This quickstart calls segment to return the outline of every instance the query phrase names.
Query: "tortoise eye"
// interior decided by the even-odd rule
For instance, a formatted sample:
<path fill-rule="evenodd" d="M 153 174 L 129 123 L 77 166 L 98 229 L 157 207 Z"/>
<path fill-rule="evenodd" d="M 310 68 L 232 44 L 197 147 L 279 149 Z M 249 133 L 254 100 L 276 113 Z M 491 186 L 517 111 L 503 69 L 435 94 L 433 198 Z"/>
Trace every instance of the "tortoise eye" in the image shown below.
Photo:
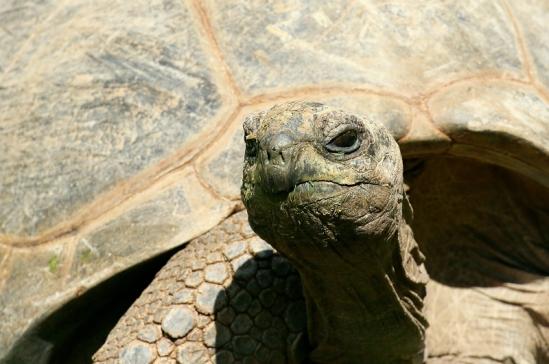
<path fill-rule="evenodd" d="M 251 158 L 255 158 L 257 155 L 258 149 L 257 144 L 257 140 L 253 137 L 245 137 L 245 143 L 246 147 L 245 152 L 245 156 Z"/>
<path fill-rule="evenodd" d="M 333 138 L 325 145 L 326 149 L 331 152 L 338 153 L 351 153 L 357 150 L 360 146 L 360 140 L 358 134 L 356 130 L 346 130 Z"/>

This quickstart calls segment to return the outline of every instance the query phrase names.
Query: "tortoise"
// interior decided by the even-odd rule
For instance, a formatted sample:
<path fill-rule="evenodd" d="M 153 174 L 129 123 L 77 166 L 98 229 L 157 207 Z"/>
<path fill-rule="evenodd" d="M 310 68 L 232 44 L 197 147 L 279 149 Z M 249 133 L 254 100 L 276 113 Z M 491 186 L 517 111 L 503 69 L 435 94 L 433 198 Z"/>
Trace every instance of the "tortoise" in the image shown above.
<path fill-rule="evenodd" d="M 70 4 L 46 2 L 25 6 L 13 2 L 2 5 L 0 63 L 1 75 L 0 272 L 0 356 L 8 362 L 36 352 L 31 362 L 46 362 L 64 350 L 67 336 L 82 337 L 72 325 L 74 317 L 93 315 L 94 289 L 138 264 L 184 244 L 184 251 L 245 240 L 250 253 L 266 247 L 247 226 L 240 194 L 244 148 L 242 124 L 243 116 L 291 100 L 313 100 L 339 107 L 385 125 L 401 148 L 408 194 L 415 211 L 411 227 L 424 255 L 430 278 L 427 289 L 425 313 L 430 324 L 426 342 L 428 359 L 443 362 L 460 355 L 470 361 L 544 362 L 547 328 L 540 324 L 547 315 L 547 221 L 549 82 L 546 2 L 466 1 L 457 3 L 355 2 L 251 3 L 239 1 L 162 1 L 123 3 L 74 1 Z M 290 295 L 298 291 L 295 272 L 275 253 L 266 257 L 290 285 Z M 499 346 L 536 326 L 540 332 L 526 337 L 523 347 Z M 41 329 L 54 314 L 66 334 Z M 286 360 L 286 352 L 269 348 L 261 353 L 277 360 Z M 496 305 L 494 316 L 481 320 L 487 300 Z M 75 311 L 72 303 L 85 296 L 93 305 Z M 497 331 L 511 321 L 522 328 L 504 335 Z M 153 346 L 133 337 L 127 335 L 138 348 Z M 119 357 L 102 350 L 95 359 Z M 113 298 L 122 285 L 107 291 Z M 162 332 L 161 346 L 171 347 Z M 304 319 L 295 308 L 297 325 Z M 296 308 L 304 303 L 294 295 Z M 493 334 L 493 342 L 483 338 Z"/>
<path fill-rule="evenodd" d="M 549 344 L 545 324 L 549 307 L 547 243 L 545 236 L 547 195 L 537 195 L 544 187 L 538 186 L 521 196 L 511 196 L 514 188 L 530 186 L 533 182 L 491 166 L 445 158 L 409 161 L 405 172 L 400 151 L 393 137 L 380 122 L 316 102 L 290 101 L 248 117 L 244 124 L 245 151 L 241 195 L 249 214 L 239 212 L 174 255 L 118 323 L 94 358 L 94 363 L 365 363 L 546 363 L 549 359 Z M 415 222 L 408 195 L 417 203 L 423 221 Z M 506 228 L 490 221 L 519 218 L 519 222 L 506 221 Z M 471 209 L 471 196 L 481 207 Z M 416 242 L 411 226 L 423 240 Z M 508 218 L 498 211 L 514 211 Z M 535 207 L 529 204 L 541 196 Z M 426 265 L 434 280 L 430 283 Z M 257 235 L 250 232 L 246 219 Z M 435 204 L 446 199 L 448 204 Z"/>

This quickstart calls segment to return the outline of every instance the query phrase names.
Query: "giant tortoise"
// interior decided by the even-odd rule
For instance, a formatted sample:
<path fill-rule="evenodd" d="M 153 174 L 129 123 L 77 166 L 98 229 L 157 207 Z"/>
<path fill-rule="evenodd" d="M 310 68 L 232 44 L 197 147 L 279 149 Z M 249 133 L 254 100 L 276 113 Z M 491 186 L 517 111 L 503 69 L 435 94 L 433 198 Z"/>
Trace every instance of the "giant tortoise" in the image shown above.
<path fill-rule="evenodd" d="M 101 319 L 95 309 L 129 286 L 147 284 L 131 274 L 121 283 L 114 280 L 137 265 L 179 246 L 183 246 L 117 325 L 95 357 L 96 362 L 115 360 L 173 362 L 216 357 L 218 361 L 299 361 L 313 339 L 304 334 L 303 298 L 296 270 L 250 230 L 240 197 L 244 148 L 242 124 L 244 116 L 292 100 L 315 100 L 383 124 L 398 143 L 404 160 L 404 181 L 413 210 L 412 230 L 420 249 L 410 256 L 421 261 L 421 250 L 429 276 L 424 312 L 428 322 L 425 357 L 429 362 L 501 363 L 542 363 L 548 360 L 548 305 L 549 107 L 549 5 L 544 1 L 464 1 L 456 2 L 360 1 L 246 2 L 241 0 L 92 2 L 78 0 L 70 2 L 39 1 L 24 3 L 12 0 L 0 5 L 0 230 L 0 357 L 9 362 L 72 361 L 67 345 L 94 335 L 90 320 L 79 326 L 77 318 Z M 387 327 L 398 327 L 398 321 L 387 320 Z"/>

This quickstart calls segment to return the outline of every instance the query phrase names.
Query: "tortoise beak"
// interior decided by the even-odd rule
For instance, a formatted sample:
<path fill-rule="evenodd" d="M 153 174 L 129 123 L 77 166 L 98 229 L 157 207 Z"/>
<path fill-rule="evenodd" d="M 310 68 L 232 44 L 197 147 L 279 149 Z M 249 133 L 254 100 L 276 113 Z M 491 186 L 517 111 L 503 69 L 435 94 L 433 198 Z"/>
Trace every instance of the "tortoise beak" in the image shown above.
<path fill-rule="evenodd" d="M 259 161 L 258 160 L 260 175 L 260 179 L 262 187 L 265 191 L 273 194 L 288 193 L 292 191 L 295 185 L 295 162 L 296 144 L 293 137 L 289 134 L 285 133 L 279 133 L 262 142 L 260 146 Z"/>

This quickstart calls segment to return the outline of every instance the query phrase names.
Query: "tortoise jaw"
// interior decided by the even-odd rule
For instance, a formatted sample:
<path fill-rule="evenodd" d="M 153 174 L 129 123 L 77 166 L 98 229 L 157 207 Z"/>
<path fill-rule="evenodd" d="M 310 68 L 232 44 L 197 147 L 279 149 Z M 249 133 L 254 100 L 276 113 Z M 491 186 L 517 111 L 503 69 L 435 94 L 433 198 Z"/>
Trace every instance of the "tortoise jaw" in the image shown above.
<path fill-rule="evenodd" d="M 364 188 L 368 185 L 381 186 L 381 184 L 370 182 L 362 182 L 344 183 L 326 180 L 307 180 L 296 184 L 287 189 L 273 191 L 271 190 L 264 191 L 269 196 L 280 203 L 286 201 L 293 205 L 298 205 L 309 204 L 329 199 L 335 198 L 350 192 L 352 188 L 357 187 Z"/>
<path fill-rule="evenodd" d="M 311 202 L 317 199 L 328 197 L 333 195 L 337 195 L 347 187 L 338 183 L 329 181 L 321 181 L 309 180 L 289 185 L 288 188 L 280 189 L 271 189 L 263 187 L 261 189 L 265 195 L 271 199 L 280 203 L 285 201 L 296 202 Z"/>
<path fill-rule="evenodd" d="M 294 195 L 301 194 L 307 194 L 318 193 L 322 194 L 335 192 L 344 189 L 349 186 L 344 185 L 331 181 L 327 181 L 321 180 L 315 181 L 311 180 L 298 183 L 294 187 L 289 193 Z"/>
<path fill-rule="evenodd" d="M 346 192 L 350 188 L 361 184 L 362 183 L 342 184 L 337 182 L 324 180 L 307 180 L 293 185 L 288 189 L 277 191 L 267 191 L 278 199 L 294 201 L 305 201 L 312 202 L 317 199 L 323 199 L 327 197 L 339 195 L 343 192 Z"/>

